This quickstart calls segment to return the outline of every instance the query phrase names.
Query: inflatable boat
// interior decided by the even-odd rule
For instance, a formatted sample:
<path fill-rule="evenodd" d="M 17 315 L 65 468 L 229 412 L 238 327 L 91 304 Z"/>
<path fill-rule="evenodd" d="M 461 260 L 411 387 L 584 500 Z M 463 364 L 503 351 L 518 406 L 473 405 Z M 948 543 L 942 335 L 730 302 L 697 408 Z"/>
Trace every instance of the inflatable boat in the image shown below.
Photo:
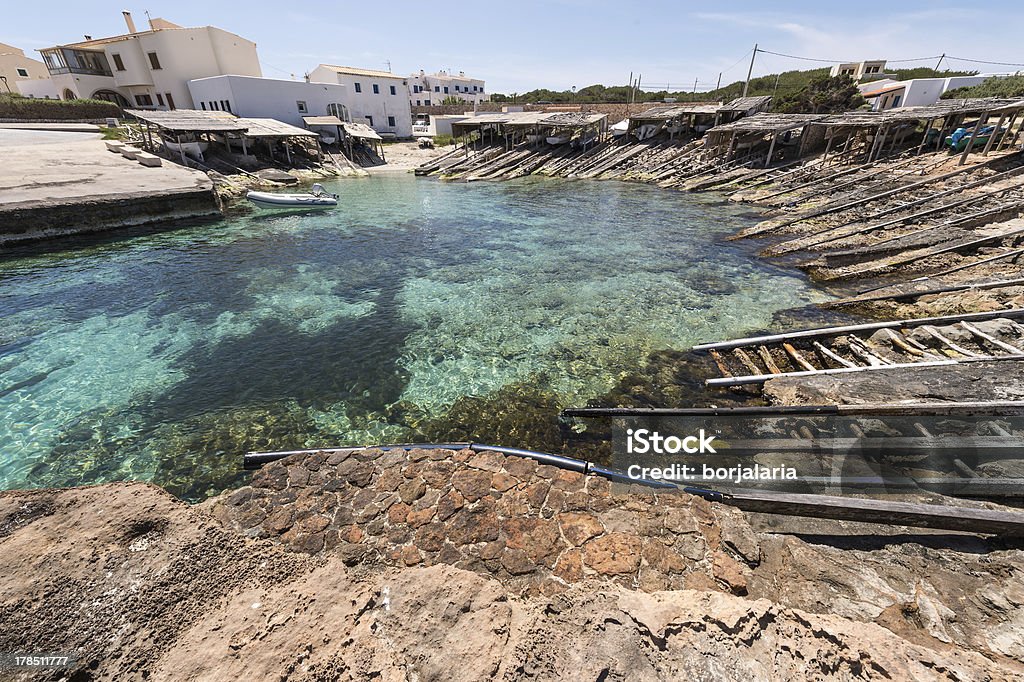
<path fill-rule="evenodd" d="M 331 208 L 338 205 L 338 195 L 327 193 L 321 185 L 314 184 L 310 193 L 273 193 L 253 191 L 249 191 L 246 196 L 249 201 L 258 207 L 266 209 L 324 208 Z"/>

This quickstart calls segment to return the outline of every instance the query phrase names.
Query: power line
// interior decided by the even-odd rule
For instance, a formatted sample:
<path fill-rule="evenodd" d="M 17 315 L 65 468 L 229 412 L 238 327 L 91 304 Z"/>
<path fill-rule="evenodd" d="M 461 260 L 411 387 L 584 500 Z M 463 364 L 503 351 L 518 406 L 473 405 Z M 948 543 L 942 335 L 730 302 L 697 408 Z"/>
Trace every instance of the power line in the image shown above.
<path fill-rule="evenodd" d="M 950 59 L 960 61 L 990 65 L 1011 66 L 1024 67 L 1024 64 L 1018 63 L 1012 63 L 992 61 L 988 61 L 965 58 L 957 57 L 946 55 L 946 59 Z"/>

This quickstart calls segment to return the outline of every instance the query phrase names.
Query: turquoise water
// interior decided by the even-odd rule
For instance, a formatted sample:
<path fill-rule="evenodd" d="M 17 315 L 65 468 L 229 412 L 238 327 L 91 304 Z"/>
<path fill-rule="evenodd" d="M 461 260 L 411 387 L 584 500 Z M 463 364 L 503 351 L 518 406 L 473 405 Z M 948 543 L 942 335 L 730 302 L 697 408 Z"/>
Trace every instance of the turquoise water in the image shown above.
<path fill-rule="evenodd" d="M 252 215 L 160 233 L 77 241 L 10 252 L 0 262 L 0 487 L 77 485 L 129 478 L 154 481 L 194 500 L 238 482 L 240 455 L 247 450 L 413 441 L 448 432 L 477 403 L 482 408 L 460 432 L 485 432 L 495 404 L 514 415 L 518 396 L 540 391 L 557 405 L 578 404 L 607 392 L 659 349 L 684 349 L 696 342 L 768 327 L 774 312 L 822 299 L 802 278 L 753 258 L 752 246 L 720 240 L 757 219 L 741 208 L 642 185 L 533 179 L 502 183 L 449 184 L 401 175 L 338 182 L 332 189 L 342 195 L 342 209 L 310 215 Z"/>

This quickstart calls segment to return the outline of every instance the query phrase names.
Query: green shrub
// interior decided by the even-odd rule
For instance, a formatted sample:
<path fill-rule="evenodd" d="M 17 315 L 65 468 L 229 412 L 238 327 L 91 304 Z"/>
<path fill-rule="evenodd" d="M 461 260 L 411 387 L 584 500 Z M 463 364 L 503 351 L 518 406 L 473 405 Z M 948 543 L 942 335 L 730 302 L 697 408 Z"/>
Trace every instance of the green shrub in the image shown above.
<path fill-rule="evenodd" d="M 123 116 L 120 108 L 115 104 L 102 100 L 80 99 L 67 101 L 24 97 L 19 95 L 1 95 L 0 100 L 0 119 L 39 120 L 58 120 L 65 121 L 98 119 Z"/>
<path fill-rule="evenodd" d="M 1004 78 L 990 78 L 975 86 L 952 89 L 942 94 L 942 99 L 960 99 L 994 97 L 1003 98 L 1024 97 L 1024 75 L 1016 75 Z"/>
<path fill-rule="evenodd" d="M 454 139 L 452 135 L 448 134 L 440 134 L 434 136 L 433 141 L 436 146 L 448 146 L 454 144 Z"/>

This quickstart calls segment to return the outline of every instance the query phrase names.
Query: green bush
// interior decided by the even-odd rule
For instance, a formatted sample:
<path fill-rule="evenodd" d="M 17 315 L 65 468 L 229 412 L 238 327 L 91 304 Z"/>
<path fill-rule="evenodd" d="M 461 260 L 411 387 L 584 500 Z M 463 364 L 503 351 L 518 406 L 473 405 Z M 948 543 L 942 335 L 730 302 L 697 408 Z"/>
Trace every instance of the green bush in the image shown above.
<path fill-rule="evenodd" d="M 452 135 L 446 134 L 440 134 L 434 136 L 433 141 L 436 147 L 444 146 L 448 146 L 454 144 L 454 139 Z"/>
<path fill-rule="evenodd" d="M 1024 97 L 1024 75 L 1016 75 L 1004 78 L 990 78 L 975 86 L 952 89 L 942 94 L 942 99 L 960 99 L 994 97 L 1003 98 Z"/>
<path fill-rule="evenodd" d="M 24 97 L 19 95 L 1 95 L 0 100 L 0 119 L 39 120 L 56 120 L 65 121 L 98 119 L 123 116 L 120 108 L 115 104 L 102 100 L 80 99 L 67 101 Z"/>

